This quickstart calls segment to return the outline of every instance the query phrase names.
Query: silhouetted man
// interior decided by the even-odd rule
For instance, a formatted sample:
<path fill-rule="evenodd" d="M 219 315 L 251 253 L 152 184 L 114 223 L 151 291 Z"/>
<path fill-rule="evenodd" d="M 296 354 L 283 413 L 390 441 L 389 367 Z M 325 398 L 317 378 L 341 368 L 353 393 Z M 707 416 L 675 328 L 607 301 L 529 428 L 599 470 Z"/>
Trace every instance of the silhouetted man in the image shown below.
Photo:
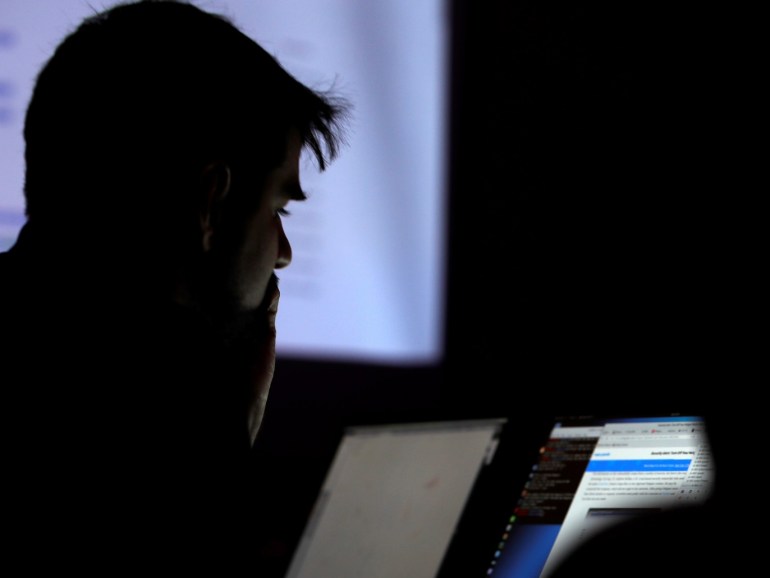
<path fill-rule="evenodd" d="M 38 77 L 25 121 L 26 161 L 25 194 L 27 220 L 13 248 L 0 256 L 3 384 L 7 495 L 6 522 L 12 531 L 11 550 L 38 561 L 42 552 L 59 567 L 108 560 L 118 568 L 129 563 L 203 561 L 249 550 L 249 530 L 257 526 L 259 498 L 249 495 L 250 453 L 264 410 L 275 364 L 275 324 L 279 295 L 275 270 L 289 265 L 292 251 L 281 222 L 289 202 L 305 200 L 298 171 L 301 151 L 310 151 L 322 171 L 338 152 L 346 103 L 300 84 L 270 55 L 226 19 L 181 2 L 165 1 L 121 4 L 87 19 L 61 43 Z"/>

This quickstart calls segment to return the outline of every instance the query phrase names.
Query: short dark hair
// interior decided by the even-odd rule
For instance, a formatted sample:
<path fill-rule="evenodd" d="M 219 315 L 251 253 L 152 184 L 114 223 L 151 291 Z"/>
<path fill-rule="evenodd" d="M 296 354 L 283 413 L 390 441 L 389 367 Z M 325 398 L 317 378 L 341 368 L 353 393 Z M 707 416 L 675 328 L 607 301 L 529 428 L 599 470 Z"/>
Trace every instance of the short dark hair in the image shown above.
<path fill-rule="evenodd" d="M 200 163 L 216 159 L 245 163 L 263 175 L 282 162 L 289 131 L 299 130 L 304 147 L 312 151 L 322 171 L 336 155 L 343 139 L 342 122 L 348 105 L 343 99 L 303 85 L 285 70 L 277 60 L 224 16 L 209 13 L 187 2 L 176 0 L 144 0 L 122 3 L 88 18 L 64 39 L 39 74 L 27 112 L 24 131 L 26 167 L 25 192 L 27 216 L 33 221 L 51 223 L 85 214 L 103 216 L 106 221 L 135 206 L 149 207 L 165 220 L 179 211 L 184 182 Z M 139 193 L 153 198 L 136 199 Z"/>

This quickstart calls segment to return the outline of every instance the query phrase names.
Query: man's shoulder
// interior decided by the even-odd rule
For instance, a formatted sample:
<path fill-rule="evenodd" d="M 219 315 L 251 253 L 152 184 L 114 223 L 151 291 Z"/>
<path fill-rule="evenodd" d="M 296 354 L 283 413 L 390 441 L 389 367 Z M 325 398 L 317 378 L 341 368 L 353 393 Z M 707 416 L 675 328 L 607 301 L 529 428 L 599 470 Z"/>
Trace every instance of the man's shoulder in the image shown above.
<path fill-rule="evenodd" d="M 7 280 L 7 275 L 10 275 L 16 260 L 15 256 L 9 249 L 4 251 L 0 252 L 0 278 L 4 283 L 1 285 L 5 285 Z M 2 286 L 0 286 L 0 290 L 2 290 Z"/>
<path fill-rule="evenodd" d="M 29 292 L 24 289 L 24 277 L 21 273 L 17 255 L 10 251 L 0 252 L 0 316 L 4 327 L 3 334 L 7 334 L 14 322 L 21 317 L 29 299 Z"/>
<path fill-rule="evenodd" d="M 0 252 L 0 295 L 7 293 L 18 293 L 20 297 L 24 295 L 24 292 L 20 292 L 20 288 L 25 282 L 28 276 L 23 274 L 25 266 L 25 261 L 18 251 L 13 248 Z"/>

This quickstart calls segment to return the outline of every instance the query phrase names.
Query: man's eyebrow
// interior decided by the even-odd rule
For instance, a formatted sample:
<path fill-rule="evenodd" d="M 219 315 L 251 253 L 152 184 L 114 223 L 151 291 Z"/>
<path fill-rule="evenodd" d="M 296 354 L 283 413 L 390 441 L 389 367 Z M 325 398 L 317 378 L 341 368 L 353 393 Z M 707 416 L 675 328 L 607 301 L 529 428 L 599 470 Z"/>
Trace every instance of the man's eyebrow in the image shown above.
<path fill-rule="evenodd" d="M 283 190 L 284 193 L 289 200 L 296 201 L 303 201 L 308 199 L 307 195 L 299 183 L 292 183 L 286 185 Z"/>

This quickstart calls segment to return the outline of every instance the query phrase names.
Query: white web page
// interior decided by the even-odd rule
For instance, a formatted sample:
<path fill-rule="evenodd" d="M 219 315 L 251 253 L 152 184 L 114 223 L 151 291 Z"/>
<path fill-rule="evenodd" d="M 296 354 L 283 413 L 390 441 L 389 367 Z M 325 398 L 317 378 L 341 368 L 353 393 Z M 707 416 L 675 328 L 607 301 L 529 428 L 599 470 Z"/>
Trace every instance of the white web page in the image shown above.
<path fill-rule="evenodd" d="M 712 487 L 713 469 L 703 423 L 698 420 L 691 421 L 615 423 L 606 424 L 593 453 L 541 575 L 545 577 L 574 549 L 598 531 L 629 517 L 652 511 L 671 508 L 703 500 L 707 497 Z"/>

